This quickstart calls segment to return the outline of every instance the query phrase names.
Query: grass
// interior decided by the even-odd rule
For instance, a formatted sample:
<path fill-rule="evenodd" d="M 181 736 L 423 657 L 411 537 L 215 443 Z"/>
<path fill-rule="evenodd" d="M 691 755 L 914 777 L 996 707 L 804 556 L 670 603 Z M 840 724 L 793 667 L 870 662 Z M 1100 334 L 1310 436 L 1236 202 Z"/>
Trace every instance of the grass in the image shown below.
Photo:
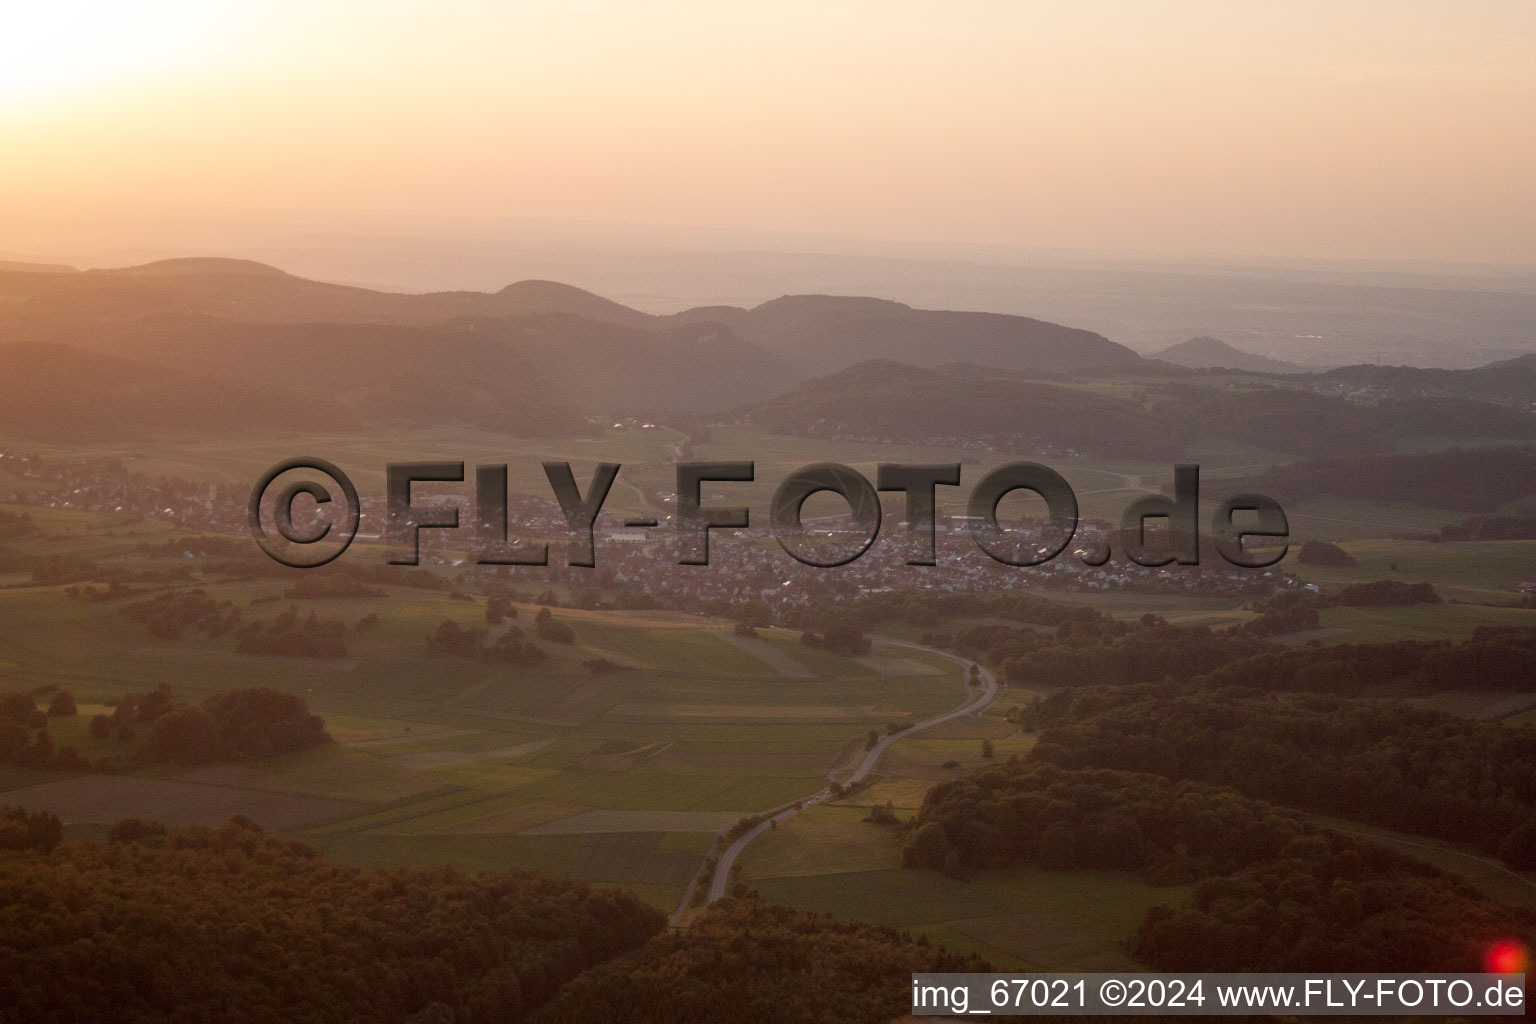
<path fill-rule="evenodd" d="M 978 953 L 1002 969 L 1117 970 L 1134 968 L 1122 950 L 1149 908 L 1160 903 L 1177 904 L 1187 897 L 1188 887 L 1156 887 L 1125 873 L 1078 871 L 1056 872 L 1024 867 L 957 880 L 939 873 L 902 869 L 900 830 L 863 821 L 871 804 L 884 802 L 881 789 L 915 781 L 897 779 L 800 813 L 765 833 L 741 856 L 742 881 L 768 899 L 792 906 L 895 926 L 961 951 Z M 903 815 L 912 810 L 894 799 Z M 911 791 L 918 794 L 928 785 L 925 781 Z"/>
<path fill-rule="evenodd" d="M 1434 533 L 1442 526 L 1457 523 L 1466 517 L 1464 513 L 1407 503 L 1377 503 L 1334 498 L 1322 498 L 1285 507 L 1293 538 L 1338 541 Z M 1283 567 L 1294 568 L 1288 558 Z"/>
<path fill-rule="evenodd" d="M 1502 625 L 1536 627 L 1536 609 L 1498 608 L 1454 604 L 1422 605 L 1401 607 L 1377 608 L 1336 607 L 1322 610 L 1320 629 L 1291 634 L 1281 638 L 1289 642 L 1303 642 L 1315 638 L 1327 643 L 1379 643 L 1409 640 L 1445 640 L 1458 641 L 1468 639 L 1477 627 L 1485 625 Z"/>
<path fill-rule="evenodd" d="M 454 601 L 442 593 L 391 587 L 383 599 L 289 600 L 284 579 L 202 582 L 213 598 L 233 601 L 249 619 L 267 619 L 291 605 L 349 623 L 376 611 L 377 626 L 349 637 L 351 656 L 342 663 L 239 656 L 230 637 L 157 640 L 113 604 L 87 604 L 16 577 L 0 589 L 0 687 L 62 684 L 87 708 L 169 680 L 182 700 L 243 686 L 270 685 L 305 696 L 342 744 L 257 765 L 219 766 L 174 778 L 89 779 L 35 792 L 84 822 L 134 813 L 190 822 L 255 811 L 345 859 L 374 864 L 454 864 L 467 869 L 516 867 L 624 885 L 664 910 L 675 905 L 711 841 L 709 825 L 800 799 L 823 786 L 827 769 L 859 748 L 869 727 L 946 710 L 965 693 L 954 663 L 900 647 L 875 654 L 934 667 L 937 675 L 881 674 L 881 666 L 807 647 L 792 633 L 762 630 L 753 646 L 730 643 L 719 621 L 669 613 L 554 610 L 578 638 L 534 670 L 429 657 L 424 638 L 446 619 L 470 628 L 484 625 L 484 601 Z M 1002 968 L 1119 969 L 1129 966 L 1120 947 L 1151 904 L 1183 900 L 1184 889 L 1151 887 L 1128 875 L 1019 869 L 961 880 L 901 868 L 898 836 L 861 820 L 876 802 L 912 815 L 932 784 L 982 765 L 981 740 L 991 739 L 998 760 L 1029 751 L 1035 740 L 993 716 L 960 720 L 894 745 L 864 789 L 790 819 L 750 846 L 741 863 L 748 883 L 781 902 L 895 925 L 986 957 Z M 1504 602 L 1536 563 L 1536 542 L 1446 544 L 1379 539 L 1384 531 L 1426 532 L 1453 518 L 1434 510 L 1331 502 L 1289 509 L 1297 535 L 1342 537 L 1361 565 L 1341 571 L 1281 564 L 1329 587 L 1373 579 L 1430 580 L 1449 598 Z M 410 451 L 510 463 L 512 490 L 548 496 L 539 461 L 547 457 L 576 459 L 578 479 L 597 454 L 626 463 L 609 503 L 616 512 L 646 507 L 635 491 L 672 490 L 673 433 L 621 431 L 595 442 L 572 439 L 531 442 L 463 432 L 430 433 L 405 444 L 400 437 L 309 439 L 353 474 L 363 492 L 381 493 L 383 464 Z M 847 461 L 873 477 L 872 461 L 963 462 L 968 485 L 980 477 L 977 454 L 911 446 L 837 445 L 721 426 L 695 457 L 757 457 L 757 483 L 719 486 L 760 516 L 781 476 L 812 461 Z M 201 569 L 178 557 L 154 558 L 138 547 L 185 535 L 165 523 L 71 511 L 28 509 L 43 531 L 35 550 L 77 553 L 132 568 Z M 1536 612 L 1448 604 L 1400 609 L 1328 609 L 1318 635 L 1329 641 L 1463 636 L 1489 621 L 1536 624 Z M 141 471 L 244 482 L 288 452 L 283 438 L 108 445 Z M 1237 599 L 1109 593 L 1053 595 L 1128 619 L 1153 611 L 1179 624 L 1220 626 L 1250 618 Z M 1058 467 L 1079 491 L 1084 513 L 1115 519 L 1135 492 L 1126 478 L 1161 487 L 1172 467 L 1062 459 Z M 1265 453 L 1210 448 L 1211 478 L 1246 473 Z M 82 717 L 53 724 L 56 739 L 97 755 Z M 580 662 L 600 655 L 634 668 L 596 677 Z M 0 779 L 7 801 L 38 776 L 11 772 Z M 926 628 L 887 622 L 889 635 L 915 641 Z M 515 625 L 528 632 L 536 607 L 523 605 Z M 783 675 L 784 658 L 812 675 Z"/>
<path fill-rule="evenodd" d="M 368 804 L 383 804 L 416 798 L 441 790 L 444 783 L 431 777 L 399 767 L 389 760 L 333 744 L 256 763 L 214 765 L 184 773 L 180 777 L 197 781 L 253 789 L 331 797 Z"/>
<path fill-rule="evenodd" d="M 57 815 L 65 824 L 110 822 L 127 817 L 153 818 L 174 825 L 216 825 L 239 813 L 269 828 L 294 828 L 357 814 L 360 805 L 335 798 L 217 786 L 163 778 L 110 775 L 80 775 L 52 779 L 4 792 L 4 803 L 32 810 L 46 810 Z"/>
<path fill-rule="evenodd" d="M 963 881 L 930 871 L 885 868 L 762 878 L 748 881 L 764 898 L 798 908 L 824 911 L 841 918 L 869 920 L 981 953 L 1002 969 L 1067 970 L 1122 970 L 1135 968 L 1122 949 L 1152 905 L 1181 903 L 1188 895 L 1188 887 L 1155 887 L 1124 873 L 1075 871 L 1053 872 L 1029 868 L 983 873 Z M 969 941 L 952 942 L 957 933 Z"/>
<path fill-rule="evenodd" d="M 784 821 L 753 842 L 741 856 L 742 877 L 750 882 L 758 879 L 829 874 L 834 867 L 841 872 L 888 870 L 901 867 L 900 846 L 892 829 L 863 821 L 869 812 L 866 806 L 824 805 L 811 808 Z"/>
<path fill-rule="evenodd" d="M 1352 567 L 1294 566 L 1307 579 L 1331 585 L 1389 579 L 1411 582 L 1427 581 L 1433 584 L 1444 597 L 1468 601 L 1510 603 L 1518 597 L 1518 584 L 1536 574 L 1536 541 L 1477 541 L 1442 543 L 1410 540 L 1376 539 L 1344 542 L 1341 546 L 1359 563 Z"/>
<path fill-rule="evenodd" d="M 743 677 L 769 674 L 771 670 L 758 659 L 708 630 L 667 628 L 635 628 L 608 621 L 587 621 L 573 622 L 581 642 L 610 653 L 623 662 L 685 675 L 701 675 Z"/>
<path fill-rule="evenodd" d="M 644 809 L 678 811 L 712 811 L 755 812 L 782 805 L 816 791 L 824 781 L 819 774 L 807 773 L 777 775 L 663 772 L 644 768 L 616 773 L 573 770 L 558 772 L 518 788 L 517 793 L 527 801 L 546 800 L 579 804 L 598 809 Z"/>

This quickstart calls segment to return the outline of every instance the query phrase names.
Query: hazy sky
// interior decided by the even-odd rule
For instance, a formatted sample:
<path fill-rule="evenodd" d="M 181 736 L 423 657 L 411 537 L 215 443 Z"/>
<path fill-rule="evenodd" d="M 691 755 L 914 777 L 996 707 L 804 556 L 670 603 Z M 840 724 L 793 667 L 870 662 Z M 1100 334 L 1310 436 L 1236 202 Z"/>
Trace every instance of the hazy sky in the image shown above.
<path fill-rule="evenodd" d="M 288 2 L 6 0 L 0 13 L 0 250 L 51 253 L 50 238 L 100 237 L 242 215 L 282 228 L 398 218 L 516 218 L 949 242 L 1119 250 L 1536 263 L 1536 4 L 1528 0 L 1389 0 L 984 2 L 542 3 Z"/>

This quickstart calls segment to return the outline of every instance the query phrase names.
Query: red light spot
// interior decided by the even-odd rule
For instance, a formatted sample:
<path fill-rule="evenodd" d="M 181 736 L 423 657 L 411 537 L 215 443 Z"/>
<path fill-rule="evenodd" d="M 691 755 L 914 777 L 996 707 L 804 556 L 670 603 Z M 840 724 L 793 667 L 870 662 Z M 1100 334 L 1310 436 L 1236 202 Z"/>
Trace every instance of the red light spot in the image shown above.
<path fill-rule="evenodd" d="M 1505 940 L 1497 943 L 1490 947 L 1485 958 L 1486 971 L 1490 973 L 1523 973 L 1527 962 L 1527 951 L 1521 943 L 1511 940 Z"/>

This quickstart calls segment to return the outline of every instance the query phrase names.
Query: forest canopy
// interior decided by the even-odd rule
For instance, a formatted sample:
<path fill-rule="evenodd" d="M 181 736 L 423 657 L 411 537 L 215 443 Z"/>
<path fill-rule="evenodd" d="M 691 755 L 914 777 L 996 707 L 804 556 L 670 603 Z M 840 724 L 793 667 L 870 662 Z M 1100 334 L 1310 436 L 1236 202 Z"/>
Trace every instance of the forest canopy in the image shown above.
<path fill-rule="evenodd" d="M 169 830 L 147 821 L 118 822 L 106 843 L 60 842 L 47 817 L 0 808 L 0 960 L 0 1019 L 47 1024 L 162 1022 L 169 1019 L 330 1024 L 409 1020 L 496 1024 L 525 1020 L 566 982 L 597 964 L 638 947 L 664 928 L 663 916 L 627 892 L 514 872 L 469 876 L 454 870 L 369 870 L 332 863 L 301 843 L 265 833 L 239 818 L 218 829 Z"/>

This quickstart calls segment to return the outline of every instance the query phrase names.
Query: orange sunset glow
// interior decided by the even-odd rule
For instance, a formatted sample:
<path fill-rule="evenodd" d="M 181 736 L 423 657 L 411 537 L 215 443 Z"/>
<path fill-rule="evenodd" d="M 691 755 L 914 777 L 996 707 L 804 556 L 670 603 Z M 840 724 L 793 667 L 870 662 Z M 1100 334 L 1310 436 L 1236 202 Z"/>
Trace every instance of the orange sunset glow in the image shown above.
<path fill-rule="evenodd" d="M 170 0 L 134 5 L 72 0 L 8 6 L 0 39 L 0 250 L 47 257 L 65 236 L 89 246 L 157 245 L 148 223 L 175 249 L 174 221 L 220 216 L 321 232 L 355 218 L 558 221 L 879 238 L 913 242 L 1518 263 L 1536 263 L 1536 121 L 1536 7 L 1524 2 L 1237 5 L 1214 2 L 1046 4 L 787 3 L 755 8 L 696 2 L 335 3 L 203 4 Z"/>

